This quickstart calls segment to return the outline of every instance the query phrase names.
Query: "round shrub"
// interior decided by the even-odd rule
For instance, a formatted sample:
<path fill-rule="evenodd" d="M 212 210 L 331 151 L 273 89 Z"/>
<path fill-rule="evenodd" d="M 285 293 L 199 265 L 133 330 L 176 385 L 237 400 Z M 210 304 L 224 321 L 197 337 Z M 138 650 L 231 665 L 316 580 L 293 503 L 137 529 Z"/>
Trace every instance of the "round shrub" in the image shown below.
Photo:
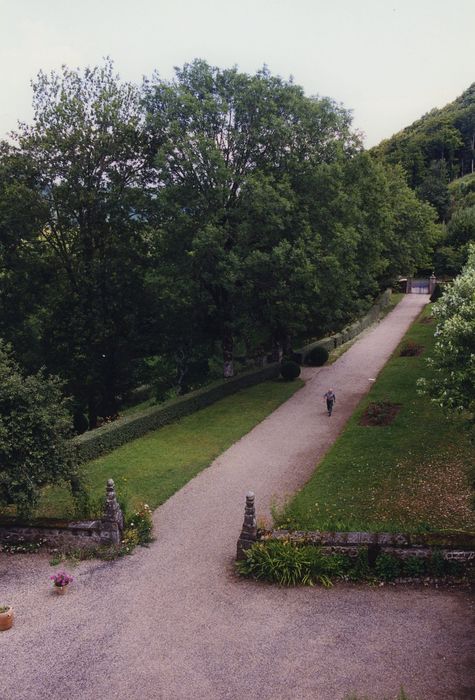
<path fill-rule="evenodd" d="M 299 365 L 295 362 L 291 360 L 287 360 L 282 362 L 280 372 L 281 376 L 287 381 L 291 381 L 297 378 L 300 374 L 301 370 Z"/>
<path fill-rule="evenodd" d="M 329 357 L 328 351 L 322 346 L 317 345 L 308 352 L 305 359 L 307 365 L 318 367 L 324 365 L 327 361 Z"/>

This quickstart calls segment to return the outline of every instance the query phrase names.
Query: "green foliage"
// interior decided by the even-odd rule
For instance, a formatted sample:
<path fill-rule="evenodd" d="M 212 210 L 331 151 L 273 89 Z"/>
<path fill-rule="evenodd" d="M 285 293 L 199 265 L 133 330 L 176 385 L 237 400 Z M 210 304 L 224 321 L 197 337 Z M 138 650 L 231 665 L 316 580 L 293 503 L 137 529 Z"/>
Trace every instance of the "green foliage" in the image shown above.
<path fill-rule="evenodd" d="M 435 285 L 434 291 L 432 293 L 430 297 L 430 301 L 433 303 L 439 300 L 443 294 L 443 288 L 442 286 L 438 281 Z"/>
<path fill-rule="evenodd" d="M 159 405 L 150 407 L 141 412 L 126 415 L 111 423 L 103 426 L 94 431 L 79 436 L 73 440 L 79 459 L 84 462 L 95 458 L 118 447 L 172 422 L 183 416 L 190 414 L 212 404 L 221 399 L 245 388 L 252 386 L 270 378 L 277 376 L 279 369 L 278 365 L 272 365 L 265 368 L 245 373 L 226 381 L 221 380 L 203 388 Z"/>
<path fill-rule="evenodd" d="M 37 503 L 40 489 L 50 484 L 58 484 L 69 478 L 75 469 L 73 455 L 69 439 L 71 421 L 67 406 L 68 402 L 63 398 L 61 382 L 56 378 L 46 376 L 43 372 L 27 376 L 23 374 L 6 346 L 0 343 L 0 505 L 15 505 L 19 513 L 26 514 Z"/>
<path fill-rule="evenodd" d="M 340 558 L 336 559 L 322 555 L 318 548 L 311 546 L 296 547 L 287 541 L 271 541 L 255 544 L 245 552 L 245 560 L 236 563 L 239 574 L 287 586 L 320 584 L 326 587 L 331 587 L 330 575 L 337 575 L 341 565 Z"/>
<path fill-rule="evenodd" d="M 427 571 L 427 562 L 425 559 L 414 556 L 415 557 L 410 557 L 402 561 L 403 573 L 404 576 L 417 578 L 423 576 Z"/>
<path fill-rule="evenodd" d="M 300 376 L 301 370 L 300 366 L 298 363 L 291 360 L 286 360 L 281 363 L 280 372 L 281 376 L 287 381 L 291 381 L 295 379 Z"/>
<path fill-rule="evenodd" d="M 317 344 L 305 357 L 305 363 L 311 366 L 319 367 L 323 365 L 327 362 L 329 355 L 327 349 Z"/>
<path fill-rule="evenodd" d="M 287 586 L 320 584 L 329 587 L 335 579 L 356 582 L 367 581 L 371 583 L 377 581 L 392 582 L 401 577 L 419 578 L 425 576 L 440 578 L 446 576 L 462 576 L 465 571 L 463 565 L 457 562 L 446 561 L 440 552 L 434 551 L 429 559 L 425 559 L 414 556 L 402 560 L 389 553 L 379 553 L 373 567 L 369 564 L 367 547 L 359 548 L 356 557 L 323 554 L 320 548 L 311 545 L 299 544 L 286 540 L 263 540 L 255 543 L 246 551 L 244 560 L 236 562 L 237 570 L 241 575 Z"/>
<path fill-rule="evenodd" d="M 436 577 L 442 577 L 446 570 L 446 565 L 445 561 L 441 552 L 434 551 L 427 564 L 427 569 L 429 574 Z"/>
<path fill-rule="evenodd" d="M 402 566 L 400 560 L 390 554 L 382 553 L 377 557 L 375 565 L 375 572 L 378 578 L 384 581 L 393 581 L 401 575 Z"/>
<path fill-rule="evenodd" d="M 433 355 L 428 359 L 428 363 L 433 372 L 429 379 L 421 379 L 418 384 L 422 391 L 426 394 L 449 415 L 456 413 L 465 413 L 469 421 L 475 422 L 475 246 L 472 246 L 468 263 L 463 272 L 446 290 L 443 296 L 433 307 L 433 313 L 437 320 L 436 337 Z"/>
<path fill-rule="evenodd" d="M 82 434 L 89 429 L 89 422 L 87 418 L 83 412 L 79 410 L 74 412 L 73 419 L 73 425 L 74 429 L 77 434 Z"/>
<path fill-rule="evenodd" d="M 137 536 L 137 543 L 141 545 L 146 545 L 153 541 L 152 533 L 153 529 L 152 513 L 150 507 L 146 504 L 142 504 L 139 509 L 130 515 L 127 519 L 126 526 L 126 530 L 135 532 Z"/>

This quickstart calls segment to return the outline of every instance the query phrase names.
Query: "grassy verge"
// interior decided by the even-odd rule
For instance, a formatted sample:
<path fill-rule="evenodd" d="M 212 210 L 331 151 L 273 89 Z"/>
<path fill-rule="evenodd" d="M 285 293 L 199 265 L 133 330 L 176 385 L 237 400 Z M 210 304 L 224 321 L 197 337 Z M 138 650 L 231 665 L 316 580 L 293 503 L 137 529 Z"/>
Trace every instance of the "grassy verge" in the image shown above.
<path fill-rule="evenodd" d="M 220 454 L 253 428 L 303 385 L 303 381 L 286 382 L 279 380 L 271 380 L 241 391 L 191 415 L 125 445 L 108 454 L 85 465 L 84 472 L 92 499 L 103 498 L 106 481 L 109 477 L 115 480 L 118 494 L 134 507 L 141 501 L 146 501 L 153 509 L 161 504 L 216 458 Z M 41 517 L 73 517 L 74 505 L 70 492 L 65 488 L 54 487 L 44 491 L 36 516 Z"/>
<path fill-rule="evenodd" d="M 447 420 L 427 398 L 419 396 L 416 390 L 416 379 L 428 373 L 425 360 L 433 344 L 434 325 L 429 322 L 430 308 L 426 310 L 412 327 L 348 423 L 346 429 L 322 461 L 307 484 L 277 517 L 278 524 L 306 530 L 326 529 L 331 530 L 406 531 L 418 532 L 454 530 L 474 531 L 475 523 L 468 473 L 473 459 L 473 445 L 460 423 Z M 383 401 L 402 405 L 391 425 L 370 427 L 358 424 L 368 404 Z M 409 340 L 424 346 L 424 352 L 419 357 L 400 357 L 400 349 Z"/>

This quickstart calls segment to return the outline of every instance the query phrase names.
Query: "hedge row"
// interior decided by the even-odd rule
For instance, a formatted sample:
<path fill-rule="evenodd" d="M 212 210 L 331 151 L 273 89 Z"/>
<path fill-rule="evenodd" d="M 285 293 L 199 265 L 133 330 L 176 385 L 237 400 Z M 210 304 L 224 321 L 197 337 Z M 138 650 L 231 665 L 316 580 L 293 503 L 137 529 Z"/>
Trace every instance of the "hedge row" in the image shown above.
<path fill-rule="evenodd" d="M 122 417 L 93 431 L 85 433 L 73 438 L 73 443 L 76 447 L 80 461 L 88 461 L 96 458 L 103 454 L 176 420 L 214 403 L 223 398 L 245 388 L 279 376 L 280 365 L 276 363 L 260 369 L 247 372 L 226 380 L 221 380 L 183 396 L 149 408 L 137 414 Z"/>
<path fill-rule="evenodd" d="M 383 309 L 390 303 L 391 295 L 391 289 L 388 289 L 379 296 L 374 304 L 366 315 L 346 327 L 336 334 L 313 342 L 296 351 L 293 357 L 298 362 L 303 363 L 306 356 L 314 347 L 319 346 L 324 347 L 329 353 L 336 348 L 354 338 L 376 321 L 377 321 Z"/>
<path fill-rule="evenodd" d="M 219 380 L 207 386 L 178 398 L 147 409 L 131 416 L 124 416 L 93 431 L 87 432 L 74 438 L 73 443 L 76 447 L 80 461 L 89 461 L 120 446 L 174 421 L 186 415 L 190 414 L 242 389 L 279 376 L 281 366 L 276 362 L 260 369 L 249 371 L 227 380 Z M 329 352 L 343 343 L 353 338 L 370 325 L 377 320 L 382 309 L 390 302 L 391 290 L 387 290 L 378 299 L 367 315 L 331 337 L 322 339 L 305 347 L 295 353 L 295 357 L 300 363 L 309 350 L 316 345 L 323 345 Z M 147 390 L 147 387 L 140 387 L 141 391 Z"/>

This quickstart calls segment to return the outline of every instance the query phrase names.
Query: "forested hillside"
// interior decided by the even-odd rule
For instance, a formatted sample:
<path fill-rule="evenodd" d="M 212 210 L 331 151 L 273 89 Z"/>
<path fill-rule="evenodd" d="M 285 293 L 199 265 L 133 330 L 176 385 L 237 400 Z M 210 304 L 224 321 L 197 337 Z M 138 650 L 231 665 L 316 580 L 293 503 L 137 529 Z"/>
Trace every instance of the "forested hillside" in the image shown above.
<path fill-rule="evenodd" d="M 475 82 L 459 98 L 441 109 L 434 109 L 406 128 L 372 149 L 372 154 L 384 162 L 401 165 L 405 171 L 408 183 L 422 200 L 429 202 L 436 208 L 440 221 L 446 224 L 444 236 L 437 250 L 434 262 L 437 274 L 458 274 L 467 258 L 468 242 L 475 240 Z"/>
<path fill-rule="evenodd" d="M 402 167 L 385 163 L 366 152 L 351 127 L 350 111 L 327 98 L 308 98 L 300 87 L 262 70 L 254 75 L 214 68 L 199 60 L 180 68 L 171 82 L 154 75 L 140 86 L 122 82 L 115 74 L 111 63 L 81 72 L 65 68 L 61 74 L 39 75 L 33 87 L 34 120 L 18 128 L 14 144 L 2 143 L 0 153 L 0 336 L 11 345 L 17 360 L 29 373 L 42 366 L 63 379 L 66 392 L 73 396 L 76 415 L 86 414 L 92 428 L 100 416 L 113 416 L 129 390 L 144 380 L 154 380 L 162 393 L 183 391 L 205 380 L 220 355 L 224 377 L 233 375 L 235 355 L 257 356 L 289 350 L 296 335 L 309 338 L 337 328 L 368 307 L 374 296 L 397 277 L 431 265 L 433 248 L 440 235 L 435 211 L 408 187 Z"/>

